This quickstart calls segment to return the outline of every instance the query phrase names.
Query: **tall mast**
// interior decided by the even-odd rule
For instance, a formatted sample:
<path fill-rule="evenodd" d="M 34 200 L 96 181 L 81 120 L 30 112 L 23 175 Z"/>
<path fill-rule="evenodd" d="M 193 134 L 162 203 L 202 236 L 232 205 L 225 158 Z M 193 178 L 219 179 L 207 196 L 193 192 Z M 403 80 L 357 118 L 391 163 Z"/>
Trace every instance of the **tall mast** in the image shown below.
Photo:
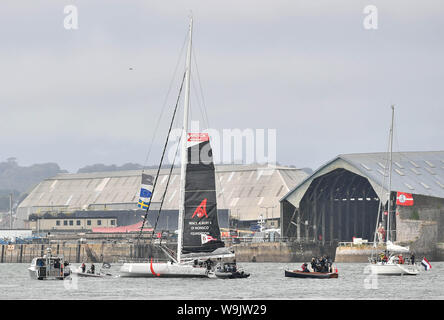
<path fill-rule="evenodd" d="M 181 194 L 179 211 L 178 228 L 177 258 L 177 262 L 180 263 L 182 249 L 183 233 L 183 225 L 185 210 L 185 191 L 186 169 L 188 160 L 187 157 L 187 144 L 188 122 L 188 117 L 190 102 L 189 104 L 190 92 L 191 61 L 192 33 L 193 19 L 191 16 L 189 27 L 189 38 L 187 54 L 186 59 L 185 92 L 184 103 L 184 110 L 183 129 L 181 141 L 181 178 L 180 182 Z"/>
<path fill-rule="evenodd" d="M 388 204 L 387 223 L 387 241 L 390 240 L 390 223 L 391 203 L 391 190 L 392 170 L 392 159 L 393 139 L 393 133 L 394 113 L 394 105 L 391 106 L 392 110 L 392 115 L 390 131 L 390 150 L 389 161 L 390 159 L 389 166 L 389 176 L 388 197 Z"/>

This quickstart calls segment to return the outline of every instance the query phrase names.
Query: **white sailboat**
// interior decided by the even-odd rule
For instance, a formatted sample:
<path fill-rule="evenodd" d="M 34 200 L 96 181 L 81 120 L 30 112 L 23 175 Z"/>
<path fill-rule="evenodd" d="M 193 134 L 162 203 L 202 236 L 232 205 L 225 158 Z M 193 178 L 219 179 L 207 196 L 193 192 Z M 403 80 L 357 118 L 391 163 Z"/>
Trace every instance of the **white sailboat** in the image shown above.
<path fill-rule="evenodd" d="M 161 247 L 171 261 L 165 262 L 131 263 L 123 264 L 120 270 L 120 276 L 126 277 L 209 277 L 218 259 L 234 258 L 234 253 L 225 248 L 221 238 L 217 217 L 217 208 L 215 186 L 215 175 L 211 149 L 208 135 L 191 133 L 188 132 L 188 116 L 190 105 L 190 89 L 191 55 L 193 20 L 191 17 L 189 28 L 189 38 L 186 62 L 183 131 L 181 141 L 181 176 L 180 187 L 181 193 L 179 213 L 177 252 L 175 256 L 167 251 L 165 247 Z M 202 155 L 203 150 L 207 158 L 195 160 L 195 155 Z M 149 202 L 139 202 L 142 206 L 149 206 Z"/>
<path fill-rule="evenodd" d="M 385 245 L 386 249 L 384 253 L 384 257 L 381 259 L 374 259 L 373 256 L 370 260 L 370 269 L 372 274 L 377 275 L 416 275 L 420 272 L 416 265 L 406 264 L 401 261 L 398 257 L 399 254 L 408 253 L 410 252 L 409 247 L 404 247 L 399 245 L 395 245 L 391 240 L 390 226 L 391 210 L 391 191 L 392 169 L 393 130 L 394 114 L 394 106 L 392 106 L 392 116 L 390 132 L 389 171 L 388 195 L 387 226 L 387 232 Z M 374 247 L 376 247 L 376 238 L 377 230 L 375 231 Z M 377 226 L 379 221 L 379 213 L 378 217 Z"/>

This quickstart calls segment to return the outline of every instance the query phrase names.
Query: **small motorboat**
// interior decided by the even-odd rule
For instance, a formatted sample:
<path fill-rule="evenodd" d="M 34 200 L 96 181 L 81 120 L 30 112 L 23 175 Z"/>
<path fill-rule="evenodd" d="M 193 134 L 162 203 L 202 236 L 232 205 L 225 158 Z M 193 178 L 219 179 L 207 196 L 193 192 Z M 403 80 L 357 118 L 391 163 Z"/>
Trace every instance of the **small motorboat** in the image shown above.
<path fill-rule="evenodd" d="M 338 273 L 336 272 L 309 272 L 298 270 L 289 271 L 291 270 L 285 270 L 285 277 L 305 278 L 322 279 L 334 278 L 338 278 Z"/>
<path fill-rule="evenodd" d="M 233 279 L 246 278 L 250 276 L 250 274 L 238 269 L 236 263 L 234 262 L 232 263 L 222 263 L 217 266 L 215 271 L 214 273 L 217 278 L 224 279 Z"/>
<path fill-rule="evenodd" d="M 109 264 L 106 264 L 104 263 L 98 273 L 95 272 L 94 269 L 92 271 L 91 269 L 86 271 L 87 270 L 84 271 L 80 265 L 77 269 L 72 270 L 72 274 L 81 277 L 90 277 L 97 278 L 110 277 L 114 276 L 112 274 L 108 272 L 104 272 L 103 269 L 107 269 L 109 268 Z"/>
<path fill-rule="evenodd" d="M 51 248 L 46 248 L 46 254 L 41 257 L 37 257 L 33 259 L 29 268 L 28 269 L 31 278 L 41 280 L 62 280 L 70 276 L 71 272 L 68 262 L 64 260 L 63 256 L 52 255 Z"/>
<path fill-rule="evenodd" d="M 72 274 L 81 277 L 92 277 L 99 278 L 108 277 L 112 277 L 113 275 L 109 273 L 105 273 L 99 272 L 100 273 L 82 272 L 82 271 L 79 267 L 78 269 L 72 270 Z"/>

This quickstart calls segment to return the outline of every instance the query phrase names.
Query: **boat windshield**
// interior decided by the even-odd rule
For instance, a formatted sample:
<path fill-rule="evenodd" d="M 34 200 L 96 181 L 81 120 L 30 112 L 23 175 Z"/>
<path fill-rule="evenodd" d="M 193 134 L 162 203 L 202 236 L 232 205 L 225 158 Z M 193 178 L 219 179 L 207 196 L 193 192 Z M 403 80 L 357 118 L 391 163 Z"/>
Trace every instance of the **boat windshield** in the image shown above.
<path fill-rule="evenodd" d="M 38 258 L 37 260 L 36 258 L 36 265 L 39 266 L 45 266 L 45 259 Z"/>

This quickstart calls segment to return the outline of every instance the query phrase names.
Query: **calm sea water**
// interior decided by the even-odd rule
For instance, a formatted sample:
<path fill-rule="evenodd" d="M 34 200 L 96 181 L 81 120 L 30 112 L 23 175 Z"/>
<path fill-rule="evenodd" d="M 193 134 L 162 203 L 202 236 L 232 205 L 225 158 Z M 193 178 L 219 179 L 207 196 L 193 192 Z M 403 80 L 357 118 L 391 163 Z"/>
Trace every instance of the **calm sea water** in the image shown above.
<path fill-rule="evenodd" d="M 195 300 L 228 299 L 263 299 L 267 300 L 294 299 L 418 299 L 444 299 L 444 262 L 434 262 L 431 271 L 422 271 L 418 276 L 406 276 L 400 277 L 380 276 L 374 280 L 366 271 L 366 264 L 345 263 L 336 265 L 340 274 L 338 279 L 306 279 L 284 278 L 284 268 L 296 269 L 300 267 L 301 263 L 240 263 L 239 265 L 252 274 L 249 278 L 224 280 L 220 279 L 173 279 L 151 278 L 79 278 L 75 280 L 53 281 L 44 281 L 32 280 L 27 272 L 28 264 L 0 264 L 0 299 L 66 299 L 70 300 L 87 299 L 105 300 L 110 299 L 146 299 L 150 300 L 165 299 L 191 299 Z M 119 265 L 115 264 L 108 271 L 118 276 Z M 190 288 L 199 288 L 193 291 L 194 296 L 190 297 Z"/>

